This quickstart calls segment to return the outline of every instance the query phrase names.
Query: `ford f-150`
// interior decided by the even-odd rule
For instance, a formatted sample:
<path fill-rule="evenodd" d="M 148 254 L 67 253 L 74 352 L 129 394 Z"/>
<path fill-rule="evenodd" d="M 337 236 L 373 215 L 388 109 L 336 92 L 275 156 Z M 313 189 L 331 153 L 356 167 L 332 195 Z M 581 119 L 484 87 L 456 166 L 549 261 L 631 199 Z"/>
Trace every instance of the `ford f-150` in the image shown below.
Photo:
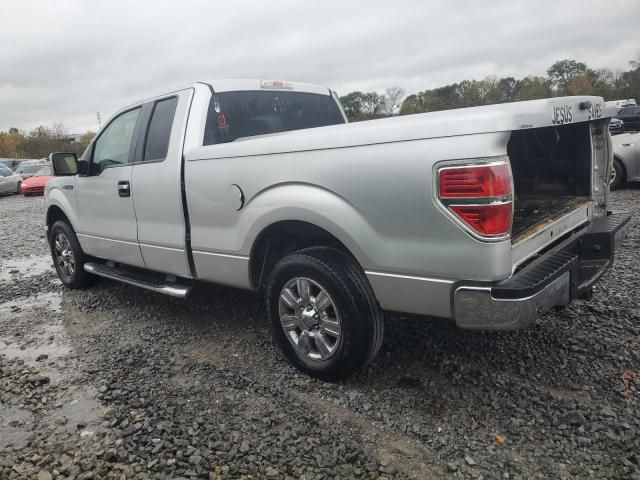
<path fill-rule="evenodd" d="M 566 97 L 403 116 L 348 124 L 335 92 L 319 86 L 277 81 L 223 80 L 205 83 L 133 104 L 112 116 L 80 159 L 67 152 L 49 156 L 56 178 L 46 184 L 45 199 L 47 236 L 59 278 L 69 288 L 85 287 L 97 275 L 173 296 L 186 297 L 199 280 L 254 290 L 263 294 L 275 337 L 287 358 L 299 369 L 325 379 L 343 378 L 363 367 L 377 354 L 382 342 L 385 310 L 449 319 L 465 329 L 514 329 L 528 326 L 549 309 L 592 294 L 592 286 L 612 263 L 616 246 L 628 235 L 629 215 L 607 209 L 613 150 L 607 124 L 616 111 L 609 111 L 600 97 Z"/>

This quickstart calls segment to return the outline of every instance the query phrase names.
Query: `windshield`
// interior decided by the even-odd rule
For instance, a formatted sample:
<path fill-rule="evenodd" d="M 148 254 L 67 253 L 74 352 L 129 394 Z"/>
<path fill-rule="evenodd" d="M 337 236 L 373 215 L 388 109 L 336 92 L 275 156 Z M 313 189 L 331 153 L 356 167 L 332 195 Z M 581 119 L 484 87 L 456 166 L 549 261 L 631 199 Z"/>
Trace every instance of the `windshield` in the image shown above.
<path fill-rule="evenodd" d="M 346 123 L 335 100 L 330 95 L 285 91 L 235 91 L 215 94 L 211 99 L 208 112 L 203 144 L 208 145 L 233 141 L 239 138 Z"/>
<path fill-rule="evenodd" d="M 52 173 L 50 167 L 46 167 L 42 168 L 42 166 L 37 172 L 35 175 L 36 177 L 51 176 L 52 176 Z"/>
<path fill-rule="evenodd" d="M 43 165 L 33 164 L 30 164 L 26 165 L 19 165 L 15 171 L 17 173 L 34 173 L 41 169 Z"/>

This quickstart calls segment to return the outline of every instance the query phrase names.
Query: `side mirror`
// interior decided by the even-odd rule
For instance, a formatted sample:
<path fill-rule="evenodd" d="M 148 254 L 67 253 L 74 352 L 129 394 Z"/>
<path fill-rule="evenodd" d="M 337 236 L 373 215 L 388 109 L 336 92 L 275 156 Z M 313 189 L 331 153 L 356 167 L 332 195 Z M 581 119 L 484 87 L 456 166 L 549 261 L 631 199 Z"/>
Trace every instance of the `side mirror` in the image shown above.
<path fill-rule="evenodd" d="M 53 153 L 49 155 L 49 162 L 52 168 L 53 174 L 56 176 L 72 176 L 78 174 L 78 161 L 76 153 Z"/>

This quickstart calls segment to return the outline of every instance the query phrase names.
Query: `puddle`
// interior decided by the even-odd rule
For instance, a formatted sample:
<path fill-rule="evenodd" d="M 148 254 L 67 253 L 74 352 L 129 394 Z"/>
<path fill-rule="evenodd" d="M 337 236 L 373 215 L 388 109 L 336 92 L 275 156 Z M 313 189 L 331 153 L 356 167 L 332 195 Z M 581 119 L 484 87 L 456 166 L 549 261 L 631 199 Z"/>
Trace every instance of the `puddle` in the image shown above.
<path fill-rule="evenodd" d="M 0 354 L 12 359 L 22 360 L 25 365 L 38 368 L 40 370 L 47 369 L 46 374 L 53 379 L 59 378 L 61 374 L 55 369 L 50 369 L 50 362 L 55 361 L 70 354 L 71 350 L 63 323 L 55 316 L 51 316 L 48 323 L 31 326 L 26 334 L 0 336 Z M 0 304 L 0 326 L 19 323 L 22 316 L 30 316 L 33 309 L 43 309 L 53 312 L 58 312 L 62 311 L 60 292 L 52 292 L 29 297 L 23 297 Z"/>
<path fill-rule="evenodd" d="M 96 400 L 96 390 L 92 388 L 78 388 L 77 390 L 68 392 L 60 402 L 61 406 L 49 414 L 48 419 L 66 430 L 70 432 L 77 432 L 82 437 L 90 437 L 94 435 L 99 424 L 103 419 L 101 415 L 102 404 Z"/>
<path fill-rule="evenodd" d="M 37 346 L 29 346 L 21 345 L 17 342 L 13 342 L 6 338 L 0 338 L 0 353 L 11 359 L 22 359 L 26 365 L 40 367 L 45 365 L 49 362 L 68 355 L 71 351 L 70 347 L 59 344 L 53 341 L 42 345 L 39 341 Z"/>
<path fill-rule="evenodd" d="M 34 419 L 32 413 L 26 410 L 15 407 L 0 404 L 0 450 L 10 447 L 16 450 L 24 449 L 33 436 Z"/>
<path fill-rule="evenodd" d="M 54 312 L 61 312 L 62 293 L 58 292 L 50 292 L 48 293 L 38 294 L 34 296 L 24 297 L 20 297 L 13 300 L 0 303 L 0 324 L 5 314 L 14 315 L 24 310 L 35 308 L 40 308 L 44 307 Z"/>
<path fill-rule="evenodd" d="M 37 276 L 50 271 L 53 272 L 54 268 L 52 260 L 50 256 L 32 256 L 28 257 L 8 260 L 3 260 L 0 266 L 0 282 L 5 281 L 10 281 L 20 277 L 26 277 Z"/>

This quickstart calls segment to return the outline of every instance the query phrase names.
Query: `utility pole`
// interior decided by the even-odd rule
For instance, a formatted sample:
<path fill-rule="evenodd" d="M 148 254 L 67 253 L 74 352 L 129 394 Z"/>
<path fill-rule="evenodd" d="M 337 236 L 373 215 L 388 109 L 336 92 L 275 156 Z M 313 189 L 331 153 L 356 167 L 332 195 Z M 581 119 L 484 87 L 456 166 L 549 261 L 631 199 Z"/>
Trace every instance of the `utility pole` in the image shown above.
<path fill-rule="evenodd" d="M 101 126 L 101 119 L 100 112 L 98 112 L 97 111 L 96 116 L 98 123 L 98 128 L 99 126 L 98 130 L 100 130 Z"/>

